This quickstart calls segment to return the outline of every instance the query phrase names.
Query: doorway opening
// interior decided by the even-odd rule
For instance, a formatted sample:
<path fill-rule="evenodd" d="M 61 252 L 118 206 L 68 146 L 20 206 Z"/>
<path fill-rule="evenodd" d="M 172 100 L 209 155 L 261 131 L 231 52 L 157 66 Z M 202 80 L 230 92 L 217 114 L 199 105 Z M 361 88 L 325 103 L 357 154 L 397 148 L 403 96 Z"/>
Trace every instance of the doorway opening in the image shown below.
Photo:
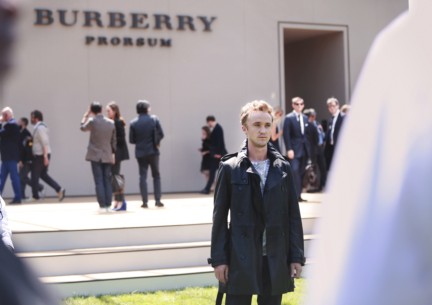
<path fill-rule="evenodd" d="M 344 26 L 314 25 L 305 24 L 279 23 L 280 47 L 281 93 L 282 105 L 287 113 L 292 110 L 291 99 L 296 96 L 302 97 L 305 102 L 305 108 L 314 108 L 317 112 L 317 117 L 320 121 L 329 117 L 326 103 L 327 98 L 336 97 L 342 105 L 349 102 L 350 93 L 349 86 L 348 37 L 348 28 Z"/>

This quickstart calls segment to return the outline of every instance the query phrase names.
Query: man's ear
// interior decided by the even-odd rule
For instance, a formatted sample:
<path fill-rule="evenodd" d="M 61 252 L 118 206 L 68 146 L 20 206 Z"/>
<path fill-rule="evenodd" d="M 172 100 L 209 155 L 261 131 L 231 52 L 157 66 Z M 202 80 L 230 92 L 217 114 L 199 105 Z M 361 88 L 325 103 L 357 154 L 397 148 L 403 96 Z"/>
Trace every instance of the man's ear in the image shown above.
<path fill-rule="evenodd" d="M 241 126 L 243 132 L 246 134 L 247 131 L 247 127 L 244 125 Z"/>

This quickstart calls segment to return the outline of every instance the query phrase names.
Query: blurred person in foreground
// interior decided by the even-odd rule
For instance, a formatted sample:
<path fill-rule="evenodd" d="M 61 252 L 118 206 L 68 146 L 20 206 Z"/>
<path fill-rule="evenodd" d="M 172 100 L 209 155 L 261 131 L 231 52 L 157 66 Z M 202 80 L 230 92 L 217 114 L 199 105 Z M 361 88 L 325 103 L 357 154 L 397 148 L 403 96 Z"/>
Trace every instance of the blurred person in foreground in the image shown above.
<path fill-rule="evenodd" d="M 281 305 L 282 294 L 294 290 L 294 277 L 300 277 L 304 260 L 303 230 L 299 206 L 292 172 L 288 162 L 270 143 L 272 124 L 272 107 L 264 101 L 253 101 L 242 108 L 240 116 L 243 131 L 247 137 L 239 153 L 229 154 L 222 158 L 219 168 L 214 198 L 214 204 L 210 262 L 220 285 L 220 291 L 226 292 L 226 305 L 249 305 L 253 294 L 258 295 L 258 305 Z M 227 217 L 231 214 L 229 226 Z"/>
<path fill-rule="evenodd" d="M 1 264 L 0 273 L 0 304 L 9 305 L 51 305 L 60 304 L 60 302 L 54 298 L 44 285 L 42 285 L 34 274 L 12 253 L 11 248 L 5 245 L 5 230 L 2 224 L 2 235 L 3 243 L 0 242 L 0 260 Z M 0 99 L 1 97 L 1 90 L 5 74 L 7 69 L 10 65 L 10 49 L 13 38 L 13 26 L 16 15 L 16 8 L 14 4 L 6 0 L 0 0 Z M 5 214 L 2 209 L 4 208 L 4 202 L 1 198 L 1 206 L 0 210 L 2 218 Z"/>
<path fill-rule="evenodd" d="M 368 304 L 391 305 L 430 305 L 432 301 L 432 221 L 432 189 L 429 184 L 432 179 L 432 121 L 430 117 L 432 110 L 432 38 L 429 31 L 432 26 L 432 2 L 428 0 L 410 0 L 409 11 L 398 18 L 380 34 L 373 45 L 360 77 L 353 99 L 348 121 L 342 132 L 341 145 L 336 152 L 337 158 L 330 179 L 329 191 L 319 232 L 319 242 L 315 249 L 316 264 L 312 268 L 311 280 L 306 305 L 363 305 Z M 365 135 L 360 141 L 352 135 Z"/>

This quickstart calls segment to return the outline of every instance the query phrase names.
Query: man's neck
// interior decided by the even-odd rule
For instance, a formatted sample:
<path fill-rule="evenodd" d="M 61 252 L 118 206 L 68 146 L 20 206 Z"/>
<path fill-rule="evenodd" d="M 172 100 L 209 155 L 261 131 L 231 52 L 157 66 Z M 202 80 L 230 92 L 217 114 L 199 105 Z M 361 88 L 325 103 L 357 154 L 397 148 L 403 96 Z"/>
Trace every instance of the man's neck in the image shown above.
<path fill-rule="evenodd" d="M 248 157 L 250 161 L 263 161 L 267 159 L 267 150 L 268 152 L 267 146 L 263 147 L 256 147 L 249 143 L 248 144 Z"/>

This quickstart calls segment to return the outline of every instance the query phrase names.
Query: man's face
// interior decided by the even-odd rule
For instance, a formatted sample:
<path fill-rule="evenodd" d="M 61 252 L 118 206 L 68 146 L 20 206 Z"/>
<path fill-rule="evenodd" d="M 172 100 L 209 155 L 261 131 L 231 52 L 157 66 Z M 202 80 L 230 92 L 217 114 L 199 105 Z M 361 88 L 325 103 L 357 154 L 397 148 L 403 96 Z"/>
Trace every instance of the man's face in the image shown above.
<path fill-rule="evenodd" d="M 294 102 L 293 101 L 292 106 L 295 111 L 295 112 L 300 113 L 303 111 L 304 107 L 304 101 L 302 100 L 298 100 Z"/>
<path fill-rule="evenodd" d="M 256 147 L 261 148 L 266 146 L 270 139 L 271 135 L 272 118 L 270 114 L 262 111 L 253 111 L 249 114 L 245 125 L 242 126 L 242 129 L 246 135 L 248 139 L 249 143 Z"/>
<path fill-rule="evenodd" d="M 328 103 L 327 106 L 329 111 L 332 116 L 336 114 L 337 110 L 339 109 L 339 105 L 334 102 L 330 102 L 332 103 Z"/>
<path fill-rule="evenodd" d="M 37 122 L 36 118 L 32 115 L 31 114 L 31 118 L 30 118 L 32 126 L 33 124 L 34 126 Z"/>
<path fill-rule="evenodd" d="M 215 121 L 207 121 L 207 126 L 211 129 L 213 129 L 215 127 L 216 123 Z"/>
<path fill-rule="evenodd" d="M 5 111 L 3 111 L 2 114 L 2 120 L 5 122 L 9 121 L 9 116 L 7 112 Z"/>

